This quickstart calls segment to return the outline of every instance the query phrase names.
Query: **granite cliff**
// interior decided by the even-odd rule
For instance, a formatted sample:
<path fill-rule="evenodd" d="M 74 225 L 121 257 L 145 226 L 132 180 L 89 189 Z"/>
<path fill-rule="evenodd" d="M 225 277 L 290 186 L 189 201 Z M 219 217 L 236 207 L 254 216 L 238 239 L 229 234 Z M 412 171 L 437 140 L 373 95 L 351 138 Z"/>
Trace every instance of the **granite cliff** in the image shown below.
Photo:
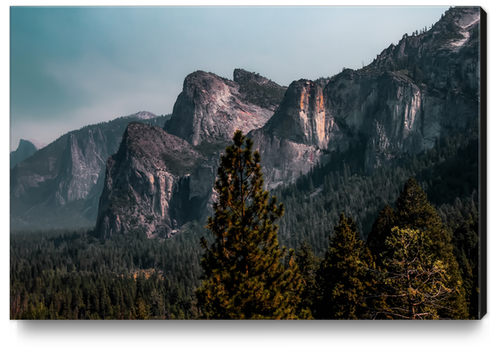
<path fill-rule="evenodd" d="M 165 124 L 165 130 L 169 133 L 184 139 L 193 145 L 212 143 L 227 143 L 231 141 L 234 131 L 239 129 L 246 133 L 253 129 L 261 128 L 272 115 L 286 89 L 258 75 L 238 68 L 234 73 L 235 81 L 231 81 L 208 72 L 198 71 L 192 73 L 185 78 L 183 89 L 176 100 L 172 114 L 172 118 Z"/>
<path fill-rule="evenodd" d="M 266 188 L 271 189 L 290 183 L 319 164 L 327 165 L 333 152 L 342 153 L 353 147 L 360 149 L 364 159 L 364 169 L 367 174 L 396 158 L 432 147 L 436 139 L 458 132 L 463 133 L 477 130 L 479 119 L 480 95 L 480 8 L 451 8 L 431 29 L 412 35 L 404 35 L 398 44 L 389 46 L 370 64 L 359 70 L 346 69 L 329 79 L 293 81 L 287 89 L 260 75 L 240 69 L 234 71 L 232 81 L 207 72 L 197 71 L 186 77 L 183 88 L 174 105 L 172 116 L 165 124 L 152 117 L 136 117 L 117 122 L 117 130 L 92 126 L 67 134 L 19 164 L 11 172 L 11 216 L 13 225 L 31 227 L 42 220 L 44 226 L 72 224 L 91 226 L 97 218 L 97 232 L 103 237 L 138 229 L 144 230 L 149 237 L 169 237 L 192 219 L 202 221 L 210 213 L 214 197 L 213 187 L 220 155 L 237 128 L 247 133 L 260 153 Z"/>
<path fill-rule="evenodd" d="M 208 182 L 202 173 L 203 169 L 195 171 L 204 161 L 203 156 L 192 146 L 184 140 L 169 134 L 161 128 L 135 122 L 129 124 L 125 132 L 118 152 L 110 157 L 107 162 L 105 182 L 100 201 L 96 228 L 100 236 L 108 237 L 116 233 L 124 234 L 132 230 L 141 229 L 150 237 L 167 237 L 176 231 L 186 222 L 196 217 L 191 211 L 199 210 L 203 202 L 207 202 L 210 197 L 214 175 L 209 176 Z M 193 183 L 197 175 L 199 184 Z"/>
<path fill-rule="evenodd" d="M 109 156 L 117 151 L 123 134 L 128 123 L 136 120 L 162 126 L 168 117 L 157 116 L 149 112 L 141 112 L 108 122 L 87 126 L 81 129 L 67 133 L 16 165 L 10 172 L 10 205 L 11 229 L 39 229 L 91 227 L 95 224 L 99 198 L 102 191 L 106 161 Z"/>
<path fill-rule="evenodd" d="M 304 80 L 294 81 L 289 87 L 276 112 L 263 127 L 249 133 L 263 158 L 265 180 L 270 188 L 293 181 L 319 163 L 328 162 L 331 151 L 343 152 L 352 146 L 361 144 L 365 149 L 365 171 L 370 172 L 405 153 L 414 154 L 433 146 L 436 139 L 458 132 L 474 130 L 479 122 L 480 78 L 479 51 L 480 8 L 452 8 L 446 12 L 445 16 L 429 30 L 413 36 L 404 35 L 398 44 L 389 46 L 369 65 L 357 71 L 346 69 L 332 78 L 313 81 Z M 276 157 L 280 151 L 282 163 Z"/>
<path fill-rule="evenodd" d="M 172 117 L 166 124 L 164 130 L 132 122 L 128 127 L 118 152 L 108 159 L 104 189 L 100 199 L 96 230 L 101 237 L 108 237 L 114 234 L 126 233 L 132 230 L 144 230 L 148 237 L 167 237 L 178 231 L 186 223 L 193 220 L 203 221 L 212 211 L 212 205 L 215 196 L 214 185 L 221 154 L 237 128 L 249 130 L 262 127 L 274 112 L 286 89 L 259 75 L 238 68 L 234 72 L 234 82 L 219 77 L 214 74 L 198 71 L 191 74 L 185 79 L 183 90 L 175 104 Z"/>

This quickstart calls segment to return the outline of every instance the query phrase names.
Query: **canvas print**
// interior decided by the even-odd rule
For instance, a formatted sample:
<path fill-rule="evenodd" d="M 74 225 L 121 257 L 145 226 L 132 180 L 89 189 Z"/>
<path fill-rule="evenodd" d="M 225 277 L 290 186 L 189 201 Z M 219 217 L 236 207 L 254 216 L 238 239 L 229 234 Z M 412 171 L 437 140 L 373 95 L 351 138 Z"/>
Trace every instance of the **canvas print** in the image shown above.
<path fill-rule="evenodd" d="M 480 320 L 486 313 L 486 179 L 486 13 L 479 7 L 10 7 L 10 320 L 292 320 Z"/>

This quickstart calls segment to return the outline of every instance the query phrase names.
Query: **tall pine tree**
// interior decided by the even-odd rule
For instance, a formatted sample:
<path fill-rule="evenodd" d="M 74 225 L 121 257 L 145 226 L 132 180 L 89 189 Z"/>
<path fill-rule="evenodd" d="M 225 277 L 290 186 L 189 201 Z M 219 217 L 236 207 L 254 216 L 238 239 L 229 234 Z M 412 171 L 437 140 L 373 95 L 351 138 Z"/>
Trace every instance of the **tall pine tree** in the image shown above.
<path fill-rule="evenodd" d="M 319 268 L 317 283 L 319 293 L 315 319 L 364 319 L 367 313 L 366 297 L 373 282 L 370 278 L 371 274 L 368 268 L 372 267 L 372 259 L 369 251 L 360 237 L 356 224 L 352 219 L 341 213 L 338 225 L 334 227 L 335 232 L 330 241 L 329 248 Z"/>
<path fill-rule="evenodd" d="M 372 230 L 369 234 L 367 240 L 367 245 L 375 258 L 386 248 L 385 242 L 386 238 L 391 235 L 391 229 L 393 228 L 395 221 L 395 212 L 389 204 L 386 204 L 378 216 L 372 227 Z"/>
<path fill-rule="evenodd" d="M 226 154 L 222 157 L 215 188 L 219 195 L 219 201 L 214 204 L 214 216 L 209 218 L 207 226 L 214 234 L 214 241 L 210 246 L 205 238 L 201 239 L 201 245 L 205 251 L 202 263 L 204 272 L 202 285 L 196 292 L 202 315 L 209 319 L 290 319 L 299 318 L 296 310 L 303 287 L 298 266 L 293 260 L 292 250 L 287 254 L 286 249 L 279 246 L 277 235 L 278 226 L 274 224 L 284 213 L 284 207 L 273 197 L 269 202 L 269 193 L 263 190 L 263 180 L 260 164 L 260 156 L 258 152 L 252 153 L 253 141 L 244 137 L 241 131 L 237 131 L 233 138 L 234 145 L 226 148 Z"/>
<path fill-rule="evenodd" d="M 403 189 L 398 198 L 394 215 L 387 206 L 380 214 L 373 226 L 373 230 L 368 243 L 374 255 L 382 260 L 387 258 L 392 259 L 395 255 L 395 249 L 387 245 L 386 240 L 393 236 L 393 228 L 418 230 L 427 236 L 429 246 L 426 250 L 434 260 L 442 262 L 446 276 L 445 287 L 455 289 L 447 299 L 438 303 L 439 308 L 435 315 L 441 318 L 462 319 L 468 319 L 468 309 L 465 303 L 465 294 L 457 261 L 454 255 L 450 232 L 442 222 L 434 207 L 428 202 L 426 194 L 412 176 L 405 184 Z"/>
<path fill-rule="evenodd" d="M 304 291 L 302 292 L 301 301 L 299 306 L 302 310 L 309 311 L 314 317 L 316 309 L 315 306 L 318 289 L 317 290 L 316 276 L 320 264 L 320 260 L 314 253 L 311 245 L 305 241 L 303 241 L 298 252 L 297 261 L 304 285 Z"/>
<path fill-rule="evenodd" d="M 382 257 L 381 271 L 377 271 L 380 285 L 377 289 L 381 289 L 379 296 L 380 300 L 373 311 L 375 318 L 402 319 L 438 319 L 442 318 L 439 313 L 449 298 L 456 292 L 456 288 L 447 286 L 450 282 L 446 264 L 429 251 L 431 242 L 426 232 L 416 230 L 394 227 L 390 236 L 386 239 L 385 244 L 389 251 L 391 257 Z"/>

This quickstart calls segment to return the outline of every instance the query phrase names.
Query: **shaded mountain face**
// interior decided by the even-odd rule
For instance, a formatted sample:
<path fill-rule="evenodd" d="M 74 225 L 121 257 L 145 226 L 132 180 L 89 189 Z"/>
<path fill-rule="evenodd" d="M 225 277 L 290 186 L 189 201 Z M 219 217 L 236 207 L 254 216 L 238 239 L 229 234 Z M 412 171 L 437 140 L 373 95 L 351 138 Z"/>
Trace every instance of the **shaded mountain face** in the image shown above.
<path fill-rule="evenodd" d="M 20 162 L 26 159 L 35 153 L 36 151 L 45 146 L 39 142 L 31 140 L 26 140 L 20 139 L 18 148 L 10 153 L 10 169 L 11 169 Z"/>
<path fill-rule="evenodd" d="M 163 126 L 166 117 L 160 117 L 148 112 L 141 112 L 130 116 L 119 118 L 110 122 L 87 126 L 81 129 L 67 133 L 52 143 L 41 149 L 12 169 L 10 177 L 11 229 L 38 229 L 92 227 L 95 223 L 100 195 L 102 191 L 106 161 L 109 156 L 117 151 L 123 134 L 128 123 L 137 120 Z"/>
<path fill-rule="evenodd" d="M 312 168 L 315 164 L 328 162 L 331 151 L 343 152 L 351 146 L 362 144 L 365 149 L 365 171 L 370 172 L 404 153 L 414 154 L 433 146 L 437 138 L 449 135 L 456 131 L 468 131 L 477 127 L 479 116 L 479 90 L 480 80 L 479 51 L 479 8 L 452 8 L 432 29 L 415 36 L 405 35 L 396 46 L 392 45 L 382 52 L 372 64 L 356 71 L 348 69 L 329 79 L 295 81 L 289 87 L 278 109 L 261 130 L 254 130 L 249 133 L 261 154 L 264 163 L 273 163 L 272 167 L 266 168 L 264 176 L 269 188 L 293 181 Z M 287 165 L 277 162 L 278 143 L 285 148 L 289 148 L 282 158 Z"/>
<path fill-rule="evenodd" d="M 125 234 L 131 230 L 142 230 L 150 237 L 168 237 L 181 227 L 184 223 L 200 217 L 201 212 L 211 197 L 215 174 L 215 169 L 209 167 L 201 153 L 184 140 L 168 133 L 161 128 L 139 123 L 129 123 L 118 151 L 108 159 L 104 187 L 100 200 L 96 229 L 101 237 L 108 237 L 117 233 Z"/>
<path fill-rule="evenodd" d="M 179 95 L 173 109 L 172 118 L 165 124 L 165 130 L 169 133 L 184 139 L 193 145 L 197 145 L 209 143 L 230 143 L 235 130 L 239 129 L 246 133 L 254 129 L 260 128 L 269 120 L 283 95 L 285 88 L 280 86 L 269 80 L 244 70 L 235 70 L 234 74 L 236 81 L 231 81 L 220 77 L 212 73 L 197 71 L 187 76 L 184 82 L 183 90 Z"/>
<path fill-rule="evenodd" d="M 256 73 L 250 72 L 243 69 L 235 69 L 233 75 L 233 79 L 239 86 L 239 93 L 242 98 L 249 103 L 254 104 L 274 112 L 277 108 L 283 98 L 287 88 L 276 83 Z"/>

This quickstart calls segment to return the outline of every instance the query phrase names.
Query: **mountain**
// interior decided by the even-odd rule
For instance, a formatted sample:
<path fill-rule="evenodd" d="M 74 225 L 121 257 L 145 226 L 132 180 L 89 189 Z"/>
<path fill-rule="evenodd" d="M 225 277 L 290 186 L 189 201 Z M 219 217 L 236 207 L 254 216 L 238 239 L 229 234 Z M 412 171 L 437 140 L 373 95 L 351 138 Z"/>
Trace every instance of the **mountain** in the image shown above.
<path fill-rule="evenodd" d="M 173 109 L 172 118 L 165 124 L 165 130 L 169 133 L 184 139 L 193 145 L 212 143 L 225 143 L 230 142 L 236 129 L 241 129 L 245 134 L 253 129 L 262 127 L 272 115 L 279 103 L 286 89 L 269 80 L 254 73 L 248 72 L 242 69 L 236 69 L 234 73 L 234 81 L 227 80 L 212 73 L 197 71 L 188 75 L 185 79 L 182 92 L 178 96 Z"/>
<path fill-rule="evenodd" d="M 132 230 L 144 230 L 148 237 L 167 237 L 178 231 L 186 223 L 196 219 L 202 222 L 212 211 L 212 203 L 215 196 L 213 188 L 222 152 L 231 139 L 236 129 L 243 128 L 250 130 L 264 125 L 280 102 L 286 89 L 258 74 L 240 69 L 235 69 L 233 82 L 209 73 L 198 71 L 190 74 L 185 80 L 183 90 L 176 101 L 171 119 L 166 122 L 164 129 L 135 123 L 129 124 L 118 152 L 108 159 L 106 177 L 100 201 L 96 227 L 98 235 L 105 237 L 120 233 L 124 234 Z"/>
<path fill-rule="evenodd" d="M 263 128 L 251 131 L 249 135 L 254 141 L 263 158 L 265 179 L 270 188 L 293 181 L 316 165 L 328 162 L 332 151 L 342 152 L 351 147 L 362 145 L 365 149 L 365 171 L 370 172 L 405 153 L 414 154 L 432 147 L 436 139 L 477 128 L 479 120 L 480 80 L 479 49 L 480 8 L 452 8 L 446 12 L 445 16 L 429 30 L 413 36 L 404 35 L 398 44 L 389 46 L 369 65 L 357 71 L 346 69 L 334 77 L 315 81 L 301 80 L 293 82 L 289 87 L 279 107 Z M 281 161 L 276 157 L 279 150 Z"/>
<path fill-rule="evenodd" d="M 199 71 L 189 75 L 185 80 L 183 90 L 176 101 L 172 117 L 158 117 L 149 112 L 141 112 L 106 123 L 91 125 L 64 135 L 27 160 L 18 165 L 11 173 L 11 229 L 40 229 L 86 227 L 92 227 L 96 224 L 99 203 L 104 185 L 106 162 L 111 155 L 117 152 L 124 132 L 129 123 L 135 121 L 165 128 L 169 135 L 176 135 L 199 147 L 206 159 L 197 171 L 198 175 L 206 177 L 205 190 L 200 193 L 194 193 L 203 189 L 201 182 L 192 177 L 184 181 L 193 188 L 191 194 L 204 194 L 211 191 L 215 174 L 214 168 L 219 165 L 219 155 L 212 159 L 216 148 L 224 148 L 237 128 L 249 130 L 262 126 L 272 115 L 286 89 L 260 75 L 237 68 L 234 74 L 236 81 L 231 81 L 210 73 Z M 202 208 L 207 213 L 212 209 L 208 197 Z M 182 159 L 174 158 L 173 162 L 185 167 L 185 163 L 177 163 Z M 167 223 L 164 235 L 173 223 Z M 179 177 L 177 172 L 172 173 Z M 195 198 L 192 203 L 197 203 Z"/>
<path fill-rule="evenodd" d="M 45 144 L 35 140 L 25 140 L 21 139 L 18 148 L 10 153 L 10 169 L 11 169 L 20 162 L 26 159 L 35 153 L 36 151 L 45 146 Z"/>
<path fill-rule="evenodd" d="M 168 133 L 159 127 L 133 122 L 128 125 L 117 153 L 108 158 L 104 187 L 100 201 L 96 228 L 102 237 L 107 237 L 117 233 L 125 234 L 131 230 L 140 229 L 146 232 L 148 237 L 167 237 L 176 231 L 185 223 L 196 217 L 191 211 L 201 211 L 204 204 L 210 200 L 215 174 L 212 170 L 206 175 L 203 168 L 204 157 L 194 147 L 184 140 Z M 197 178 L 199 184 L 194 184 Z"/>
<path fill-rule="evenodd" d="M 11 228 L 18 229 L 94 226 L 97 220 L 97 231 L 103 236 L 126 232 L 135 228 L 144 228 L 149 237 L 167 237 L 187 222 L 196 219 L 203 222 L 212 209 L 213 187 L 220 156 L 237 128 L 247 133 L 260 153 L 266 188 L 272 189 L 289 184 L 319 165 L 328 165 L 331 159 L 356 148 L 362 158 L 364 172 L 369 174 L 407 154 L 415 154 L 432 147 L 436 140 L 459 132 L 465 134 L 478 128 L 480 101 L 480 68 L 479 53 L 480 8 L 450 8 L 432 28 L 413 35 L 404 35 L 397 45 L 391 45 L 380 53 L 372 63 L 358 70 L 345 69 L 331 78 L 294 81 L 286 88 L 256 73 L 235 69 L 232 81 L 209 72 L 197 71 L 187 75 L 169 120 L 144 112 L 68 133 L 17 165 L 11 172 Z M 133 120 L 147 125 L 134 125 Z"/>
<path fill-rule="evenodd" d="M 109 160 L 105 186 L 101 199 L 97 228 L 101 236 L 127 232 L 132 228 L 143 228 L 149 237 L 168 236 L 192 218 L 203 221 L 214 199 L 213 186 L 220 155 L 236 129 L 246 132 L 260 153 L 266 188 L 271 189 L 291 183 L 318 165 L 327 165 L 332 157 L 356 148 L 364 158 L 364 172 L 373 173 L 377 168 L 405 155 L 418 153 L 433 146 L 436 139 L 477 129 L 479 118 L 480 83 L 479 48 L 480 8 L 451 8 L 431 29 L 412 36 L 404 35 L 398 44 L 389 46 L 369 65 L 357 71 L 346 69 L 331 78 L 312 81 L 304 79 L 292 82 L 287 90 L 262 76 L 239 69 L 234 71 L 234 82 L 199 70 L 186 77 L 182 91 L 175 104 L 171 119 L 165 124 L 164 131 L 147 127 L 129 127 L 119 152 Z M 153 142 L 152 146 L 140 141 L 146 131 Z M 177 145 L 185 152 L 179 155 Z M 121 203 L 121 209 L 110 208 Z M 182 168 L 179 174 L 174 167 Z"/>
<path fill-rule="evenodd" d="M 67 133 L 52 143 L 39 150 L 25 160 L 17 164 L 10 172 L 10 207 L 11 229 L 48 229 L 55 228 L 92 227 L 95 223 L 98 207 L 98 201 L 102 191 L 106 162 L 107 158 L 118 150 L 121 139 L 127 125 L 133 121 L 141 121 L 156 125 L 163 126 L 168 116 L 157 116 L 149 112 L 139 112 L 139 113 L 107 122 L 87 126 L 81 129 Z"/>

